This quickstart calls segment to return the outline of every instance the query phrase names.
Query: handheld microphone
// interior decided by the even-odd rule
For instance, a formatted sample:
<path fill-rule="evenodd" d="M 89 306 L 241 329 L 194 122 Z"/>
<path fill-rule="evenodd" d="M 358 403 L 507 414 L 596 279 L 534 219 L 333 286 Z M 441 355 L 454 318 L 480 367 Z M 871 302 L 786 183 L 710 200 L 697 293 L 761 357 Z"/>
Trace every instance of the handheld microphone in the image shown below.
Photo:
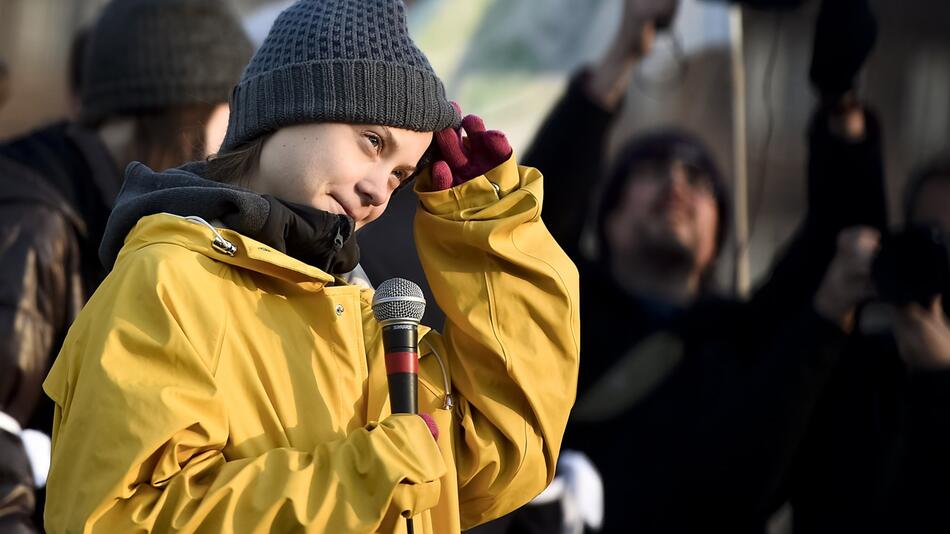
<path fill-rule="evenodd" d="M 400 278 L 392 278 L 381 283 L 375 293 L 372 304 L 374 316 L 381 325 L 392 413 L 417 413 L 418 403 L 417 391 L 418 385 L 418 326 L 424 313 L 425 301 L 422 291 L 416 283 Z"/>
<path fill-rule="evenodd" d="M 382 282 L 375 292 L 372 305 L 374 316 L 382 326 L 382 333 L 391 407 L 391 413 L 418 414 L 418 326 L 424 313 L 425 301 L 422 291 L 416 283 L 400 278 L 393 278 Z M 413 534 L 412 517 L 407 517 L 407 533 Z"/>

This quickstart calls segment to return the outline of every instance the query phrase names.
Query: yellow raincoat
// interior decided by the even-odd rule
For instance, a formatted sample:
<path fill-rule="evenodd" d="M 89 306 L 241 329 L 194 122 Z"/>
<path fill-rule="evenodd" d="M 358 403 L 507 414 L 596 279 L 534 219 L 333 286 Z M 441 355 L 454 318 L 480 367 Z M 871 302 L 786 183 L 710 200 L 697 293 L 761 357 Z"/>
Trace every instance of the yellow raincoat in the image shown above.
<path fill-rule="evenodd" d="M 74 323 L 44 387 L 56 404 L 52 460 L 45 517 L 49 532 L 377 532 L 405 532 L 404 513 L 413 515 L 416 533 L 453 533 L 505 514 L 533 498 L 552 479 L 562 434 L 574 399 L 578 361 L 578 286 L 576 270 L 541 223 L 542 177 L 536 170 L 515 165 L 514 158 L 485 175 L 447 191 L 423 192 L 415 223 L 417 243 L 430 284 L 447 318 L 444 334 L 420 328 L 420 410 L 431 413 L 442 431 L 436 442 L 419 416 L 391 415 L 380 330 L 371 313 L 372 291 L 362 290 L 233 231 L 219 230 L 238 250 L 233 257 L 213 249 L 211 228 L 168 214 L 144 216 L 128 235 L 115 267 Z"/>

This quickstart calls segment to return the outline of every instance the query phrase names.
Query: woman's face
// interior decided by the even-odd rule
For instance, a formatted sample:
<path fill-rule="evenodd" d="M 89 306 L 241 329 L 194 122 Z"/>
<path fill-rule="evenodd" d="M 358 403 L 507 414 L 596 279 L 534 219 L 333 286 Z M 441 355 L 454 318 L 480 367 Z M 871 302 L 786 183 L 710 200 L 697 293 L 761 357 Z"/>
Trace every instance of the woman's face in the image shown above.
<path fill-rule="evenodd" d="M 349 215 L 354 220 L 358 228 L 378 218 L 384 211 L 392 194 L 398 186 L 415 172 L 416 166 L 432 141 L 432 132 L 419 132 L 384 126 L 335 123 L 312 123 L 282 128 L 268 138 L 263 147 L 258 172 L 247 181 L 250 189 L 263 194 L 270 194 L 287 201 L 307 205 L 332 213 Z"/>

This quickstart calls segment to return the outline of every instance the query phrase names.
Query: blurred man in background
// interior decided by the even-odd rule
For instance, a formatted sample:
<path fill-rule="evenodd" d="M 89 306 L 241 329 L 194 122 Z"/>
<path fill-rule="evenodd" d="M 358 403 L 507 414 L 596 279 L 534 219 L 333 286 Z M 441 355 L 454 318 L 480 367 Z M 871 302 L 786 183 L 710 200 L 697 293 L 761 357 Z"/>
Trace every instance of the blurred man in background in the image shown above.
<path fill-rule="evenodd" d="M 107 6 L 88 36 L 88 41 L 74 48 L 84 49 L 81 72 L 70 76 L 79 86 L 80 121 L 56 123 L 0 146 L 0 335 L 6 340 L 0 353 L 0 408 L 4 422 L 4 446 L 15 450 L 0 456 L 0 480 L 14 481 L 4 485 L 0 503 L 15 502 L 16 506 L 0 506 L 2 516 L 28 530 L 34 509 L 33 484 L 42 485 L 43 472 L 33 473 L 16 435 L 22 427 L 51 432 L 52 407 L 40 386 L 71 322 L 105 274 L 96 254 L 112 204 L 121 185 L 124 168 L 132 161 L 141 161 L 158 170 L 214 153 L 223 138 L 227 120 L 229 93 L 251 55 L 251 44 L 225 0 L 115 0 Z M 39 524 L 42 512 L 41 493 L 35 514 Z"/>
<path fill-rule="evenodd" d="M 748 303 L 716 298 L 710 290 L 715 261 L 722 248 L 729 218 L 726 188 L 710 153 L 696 137 L 677 129 L 654 130 L 628 141 L 607 173 L 602 172 L 606 140 L 639 60 L 650 50 L 657 29 L 667 26 L 677 3 L 663 0 L 628 0 L 621 29 L 601 61 L 579 73 L 547 119 L 523 160 L 546 170 L 545 222 L 581 271 L 582 319 L 582 359 L 577 401 L 564 446 L 585 453 L 603 478 L 603 508 L 590 501 L 598 488 L 573 485 L 589 467 L 560 462 L 564 498 L 556 505 L 522 509 L 506 532 L 561 532 L 565 518 L 587 518 L 587 526 L 606 532 L 760 532 L 780 501 L 780 488 L 816 404 L 845 343 L 857 305 L 871 296 L 869 271 L 883 219 L 883 203 L 835 217 L 812 211 L 797 238 L 809 246 L 793 244 L 777 263 L 774 274 Z M 873 137 L 846 138 L 827 129 L 847 120 L 849 108 L 837 106 L 841 93 L 827 97 L 836 106 L 822 106 L 810 140 L 824 149 L 813 156 L 812 180 L 851 166 L 875 166 Z M 856 42 L 854 55 L 842 57 L 822 44 L 814 53 L 849 85 L 870 50 L 863 27 L 843 25 L 835 29 L 844 43 Z M 594 254 L 586 254 L 581 244 L 587 223 L 593 228 Z M 600 176 L 607 176 L 592 212 L 577 208 L 590 205 Z M 838 183 L 851 184 L 847 176 L 836 176 Z M 564 458 L 583 458 L 565 452 Z"/>

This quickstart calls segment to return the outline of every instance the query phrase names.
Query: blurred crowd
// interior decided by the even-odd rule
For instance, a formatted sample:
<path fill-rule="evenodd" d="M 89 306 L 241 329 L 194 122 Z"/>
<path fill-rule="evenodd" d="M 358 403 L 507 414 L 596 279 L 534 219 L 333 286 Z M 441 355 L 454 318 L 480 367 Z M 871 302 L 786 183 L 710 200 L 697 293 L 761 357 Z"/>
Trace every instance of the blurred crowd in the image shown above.
<path fill-rule="evenodd" d="M 620 27 L 602 56 L 577 71 L 519 159 L 545 174 L 543 221 L 581 274 L 581 365 L 576 398 L 553 484 L 526 507 L 475 530 L 482 533 L 683 532 L 764 532 L 779 509 L 790 508 L 793 532 L 948 532 L 950 523 L 950 363 L 950 151 L 919 162 L 902 191 L 903 221 L 895 227 L 889 224 L 882 122 L 860 90 L 861 71 L 873 52 L 881 25 L 866 0 L 818 0 L 809 71 L 798 82 L 812 87 L 816 100 L 807 132 L 807 160 L 800 163 L 808 204 L 798 229 L 775 257 L 768 274 L 747 299 L 727 295 L 712 276 L 726 252 L 734 208 L 731 183 L 704 138 L 676 125 L 637 133 L 609 157 L 608 145 L 637 70 L 677 15 L 678 0 L 624 0 Z M 213 155 L 225 135 L 229 96 L 255 46 L 227 4 L 211 0 L 174 0 L 131 11 L 127 19 L 101 20 L 75 37 L 68 76 L 75 108 L 70 116 L 0 145 L 0 331 L 6 341 L 0 350 L 0 532 L 30 532 L 42 530 L 44 461 L 52 428 L 52 406 L 40 387 L 72 321 L 106 274 L 97 251 L 126 166 L 136 160 L 160 170 Z M 394 275 L 425 282 L 409 236 L 380 224 L 357 234 L 364 247 L 360 276 L 376 283 Z M 0 53 L 0 107 L 6 100 L 11 75 Z M 394 212 L 410 216 L 416 202 L 406 193 L 394 201 Z M 795 8 L 800 2 L 747 2 L 755 6 Z M 135 6 L 140 0 L 112 0 Z"/>

